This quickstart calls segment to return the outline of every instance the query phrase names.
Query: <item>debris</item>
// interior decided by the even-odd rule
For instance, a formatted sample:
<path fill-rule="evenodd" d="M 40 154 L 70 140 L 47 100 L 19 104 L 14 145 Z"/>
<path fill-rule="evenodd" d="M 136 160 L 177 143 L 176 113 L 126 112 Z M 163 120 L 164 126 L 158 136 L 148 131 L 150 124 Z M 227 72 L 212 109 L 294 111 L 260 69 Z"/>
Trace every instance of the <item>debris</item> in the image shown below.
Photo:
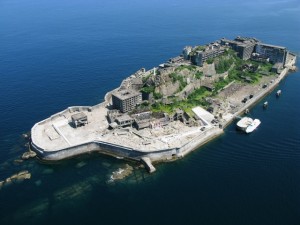
<path fill-rule="evenodd" d="M 19 164 L 23 162 L 23 160 L 21 159 L 15 159 L 14 162 L 15 164 Z"/>

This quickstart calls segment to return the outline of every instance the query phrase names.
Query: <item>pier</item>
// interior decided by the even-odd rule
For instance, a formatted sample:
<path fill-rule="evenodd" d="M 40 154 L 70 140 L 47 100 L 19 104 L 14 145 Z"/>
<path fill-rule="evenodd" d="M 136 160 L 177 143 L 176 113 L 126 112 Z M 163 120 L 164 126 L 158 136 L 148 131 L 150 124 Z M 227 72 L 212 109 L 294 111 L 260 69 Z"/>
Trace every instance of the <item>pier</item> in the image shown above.
<path fill-rule="evenodd" d="M 152 173 L 156 171 L 155 167 L 152 165 L 150 158 L 146 157 L 142 157 L 141 160 L 142 162 L 146 167 L 149 173 Z"/>

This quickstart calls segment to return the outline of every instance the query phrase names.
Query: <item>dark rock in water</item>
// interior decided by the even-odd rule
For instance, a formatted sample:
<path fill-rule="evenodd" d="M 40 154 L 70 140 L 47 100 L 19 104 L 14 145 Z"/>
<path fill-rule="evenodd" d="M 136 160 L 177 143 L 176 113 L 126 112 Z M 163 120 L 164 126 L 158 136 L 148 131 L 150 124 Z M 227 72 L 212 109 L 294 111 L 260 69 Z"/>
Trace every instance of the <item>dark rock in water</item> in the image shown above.
<path fill-rule="evenodd" d="M 22 171 L 18 173 L 13 175 L 9 178 L 7 178 L 12 180 L 10 181 L 17 181 L 26 179 L 30 179 L 31 178 L 31 174 L 26 170 L 24 171 Z"/>
<path fill-rule="evenodd" d="M 123 179 L 128 176 L 133 172 L 133 167 L 127 164 L 126 164 L 125 168 L 120 168 L 116 171 L 113 172 L 110 178 L 110 181 L 119 180 Z"/>
<path fill-rule="evenodd" d="M 25 139 L 29 139 L 30 137 L 30 133 L 24 133 L 23 135 L 22 133 L 22 137 Z"/>
<path fill-rule="evenodd" d="M 81 168 L 85 166 L 86 164 L 87 163 L 83 161 L 81 162 L 80 162 L 76 164 L 76 168 Z"/>
<path fill-rule="evenodd" d="M 23 154 L 21 158 L 24 159 L 34 158 L 36 155 L 36 153 L 30 150 L 24 153 Z"/>
<path fill-rule="evenodd" d="M 111 167 L 111 164 L 106 162 L 104 162 L 103 161 L 102 166 L 107 168 Z"/>
<path fill-rule="evenodd" d="M 23 171 L 22 171 L 7 178 L 3 181 L 0 181 L 0 189 L 5 186 L 8 186 L 14 183 L 19 183 L 23 181 L 23 180 L 30 179 L 31 177 L 31 173 L 28 172 L 30 171 L 25 170 Z"/>
<path fill-rule="evenodd" d="M 0 181 L 0 191 L 3 186 L 4 186 L 5 182 L 6 181 Z"/>
<path fill-rule="evenodd" d="M 51 174 L 55 171 L 51 168 L 50 168 L 43 170 L 42 174 Z"/>
<path fill-rule="evenodd" d="M 23 160 L 21 159 L 15 159 L 14 162 L 14 164 L 19 164 L 23 162 Z"/>
<path fill-rule="evenodd" d="M 42 181 L 41 180 L 37 180 L 35 183 L 36 186 L 40 186 L 42 183 Z"/>

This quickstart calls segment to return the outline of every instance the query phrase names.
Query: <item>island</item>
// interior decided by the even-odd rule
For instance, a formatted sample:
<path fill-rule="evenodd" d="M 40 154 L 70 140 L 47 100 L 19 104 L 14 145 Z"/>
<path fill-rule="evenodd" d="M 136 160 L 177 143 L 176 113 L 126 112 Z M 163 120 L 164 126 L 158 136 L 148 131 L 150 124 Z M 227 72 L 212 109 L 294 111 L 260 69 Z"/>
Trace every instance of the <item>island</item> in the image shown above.
<path fill-rule="evenodd" d="M 255 38 L 237 36 L 234 40 L 224 38 L 205 45 L 185 47 L 180 55 L 170 59 L 156 67 L 149 70 L 142 68 L 122 81 L 119 87 L 107 93 L 103 102 L 93 106 L 76 106 L 70 107 L 34 125 L 31 130 L 31 143 L 30 147 L 42 160 L 55 161 L 73 157 L 84 153 L 97 152 L 122 159 L 137 161 L 143 163 L 150 173 L 155 171 L 154 163 L 179 159 L 211 140 L 222 134 L 225 127 L 237 117 L 247 111 L 257 102 L 273 90 L 288 73 L 296 69 L 296 54 L 291 52 L 285 47 L 266 44 Z"/>

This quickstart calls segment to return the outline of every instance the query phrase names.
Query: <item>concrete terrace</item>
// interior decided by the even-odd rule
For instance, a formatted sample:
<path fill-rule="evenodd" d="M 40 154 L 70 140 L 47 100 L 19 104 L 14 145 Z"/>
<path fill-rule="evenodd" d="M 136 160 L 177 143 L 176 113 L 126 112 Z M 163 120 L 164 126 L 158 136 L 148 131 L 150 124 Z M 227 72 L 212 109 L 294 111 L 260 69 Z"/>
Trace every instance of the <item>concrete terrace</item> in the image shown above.
<path fill-rule="evenodd" d="M 214 128 L 211 124 L 206 125 L 204 130 L 200 130 L 205 126 L 189 127 L 178 121 L 171 122 L 168 126 L 153 129 L 147 128 L 140 131 L 130 127 L 113 130 L 108 130 L 108 123 L 106 118 L 107 110 L 104 103 L 93 107 L 71 107 L 61 112 L 54 115 L 47 119 L 36 124 L 32 130 L 32 140 L 35 145 L 47 152 L 60 150 L 90 142 L 95 142 L 99 141 L 131 148 L 142 152 L 159 151 L 164 149 L 179 148 L 200 135 Z M 71 123 L 71 116 L 79 112 L 84 112 L 88 118 L 88 124 L 80 127 L 74 128 Z"/>
<path fill-rule="evenodd" d="M 108 125 L 106 118 L 107 109 L 102 104 L 91 107 L 71 107 L 44 120 L 36 124 L 32 129 L 32 139 L 34 142 L 34 144 L 46 151 L 54 151 L 66 148 L 95 140 L 103 131 L 107 129 Z M 77 128 L 74 128 L 71 124 L 71 116 L 79 112 L 83 112 L 87 115 L 88 119 L 88 124 Z"/>

